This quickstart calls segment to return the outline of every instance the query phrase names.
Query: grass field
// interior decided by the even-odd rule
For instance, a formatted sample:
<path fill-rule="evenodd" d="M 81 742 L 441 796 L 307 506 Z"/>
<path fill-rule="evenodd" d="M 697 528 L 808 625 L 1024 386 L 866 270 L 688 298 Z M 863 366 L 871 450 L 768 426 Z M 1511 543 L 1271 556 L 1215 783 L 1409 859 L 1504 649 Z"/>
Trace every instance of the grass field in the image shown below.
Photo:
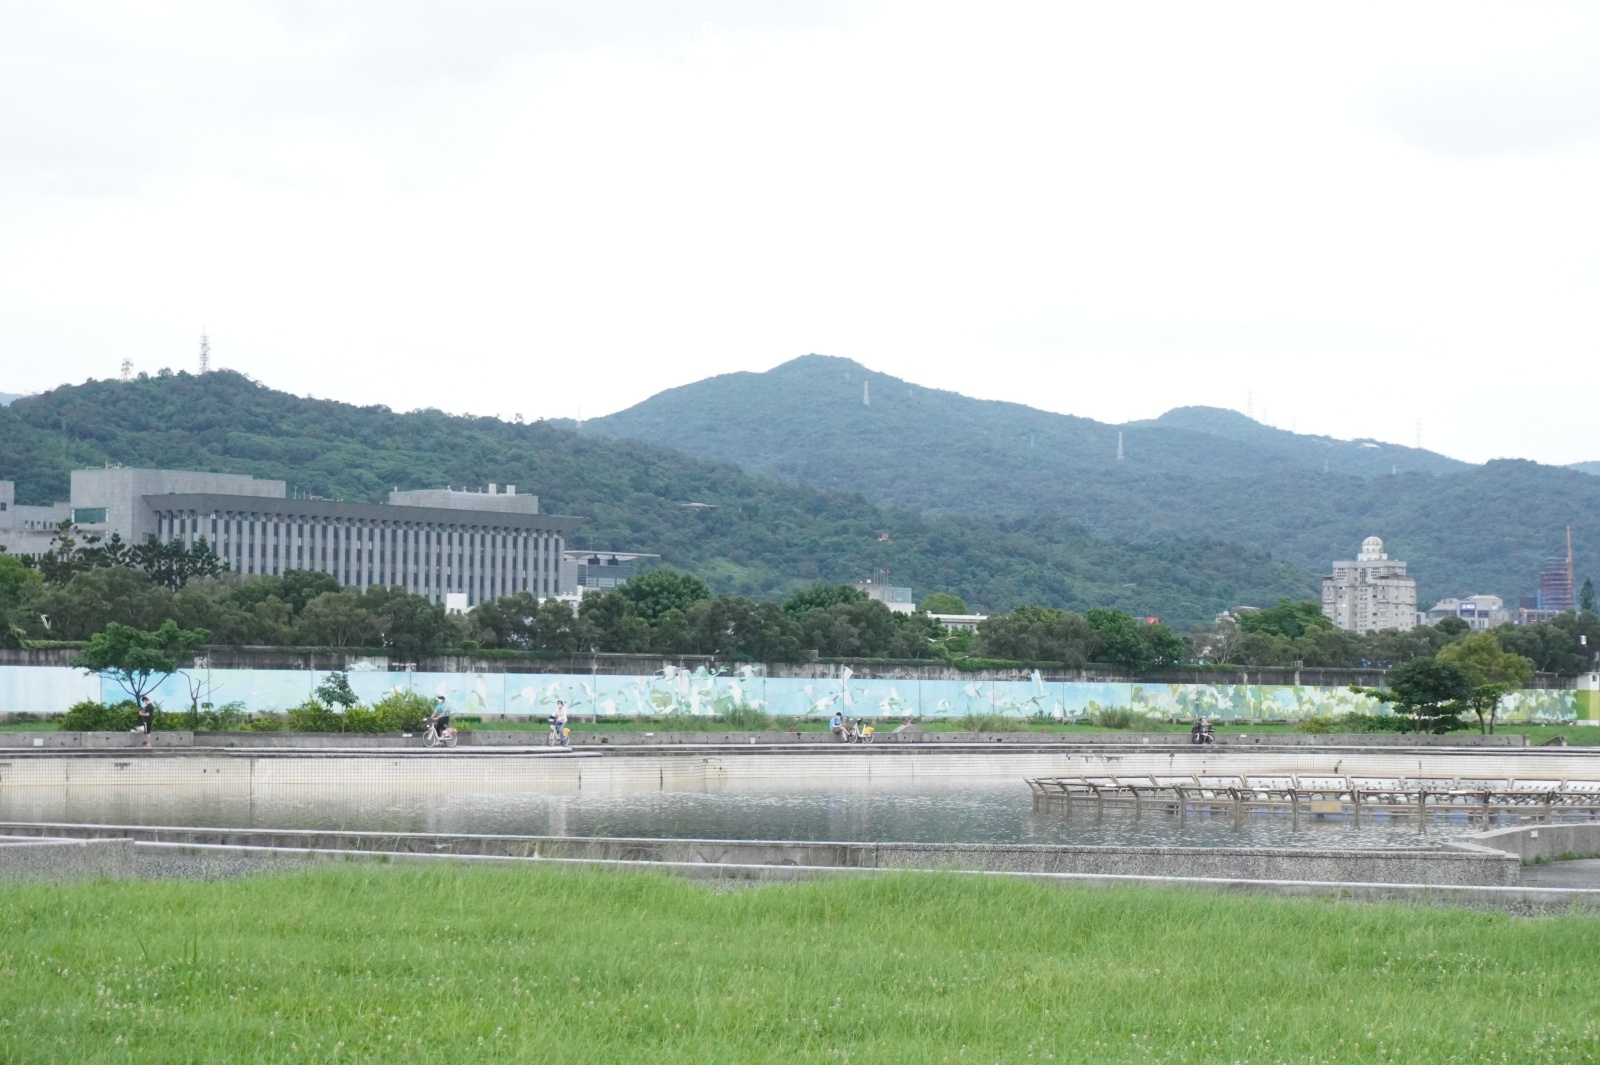
<path fill-rule="evenodd" d="M 105 882 L 0 888 L 0 1060 L 7 1062 L 235 1061 L 820 1062 L 1576 1062 L 1600 1058 L 1600 920 L 1574 916 L 1531 919 L 1464 911 L 1142 890 L 1073 890 L 1001 880 L 910 875 L 757 887 L 723 892 L 658 875 L 539 870 L 342 866 L 229 882 Z"/>

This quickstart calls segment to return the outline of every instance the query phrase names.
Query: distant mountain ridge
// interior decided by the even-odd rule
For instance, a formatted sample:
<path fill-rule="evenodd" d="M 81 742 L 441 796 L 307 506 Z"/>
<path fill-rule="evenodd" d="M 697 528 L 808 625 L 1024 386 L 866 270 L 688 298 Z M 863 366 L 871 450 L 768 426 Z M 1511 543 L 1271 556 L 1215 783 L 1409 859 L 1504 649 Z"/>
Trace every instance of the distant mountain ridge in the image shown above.
<path fill-rule="evenodd" d="M 23 394 L 0 393 L 0 406 L 5 406 L 18 399 L 24 398 Z"/>
<path fill-rule="evenodd" d="M 1535 586 L 1541 559 L 1560 550 L 1566 525 L 1572 525 L 1581 573 L 1600 558 L 1600 481 L 1576 470 L 1515 460 L 1476 465 L 1401 445 L 1305 436 L 1262 425 L 1235 412 L 1201 407 L 1178 408 L 1158 418 L 1120 426 L 917 386 L 842 358 L 810 355 L 761 373 L 731 373 L 665 391 L 626 410 L 584 423 L 582 433 L 664 445 L 792 482 L 861 493 L 877 503 L 916 511 L 1007 518 L 1053 514 L 1068 517 L 1097 535 L 1126 542 L 1192 537 L 1215 538 L 1321 573 L 1337 558 L 1350 558 L 1366 535 L 1383 536 L 1392 556 L 1410 562 L 1427 605 L 1444 595 L 1495 593 L 1511 601 Z"/>
<path fill-rule="evenodd" d="M 1291 564 L 1203 539 L 1121 544 L 1089 536 L 1077 523 L 1055 514 L 1023 519 L 921 516 L 846 494 L 770 480 L 667 448 L 583 435 L 550 423 L 523 424 L 304 398 L 266 388 L 234 372 L 64 386 L 0 408 L 0 479 L 16 480 L 20 504 L 65 499 L 70 471 L 114 461 L 128 465 L 241 473 L 280 480 L 321 497 L 381 502 L 389 489 L 500 482 L 537 494 L 545 511 L 586 517 L 573 547 L 658 552 L 668 563 L 698 572 L 718 591 L 768 598 L 815 580 L 890 579 L 921 594 L 948 589 L 977 609 L 1006 609 L 1029 602 L 1082 610 L 1101 605 L 1164 617 L 1181 630 L 1238 603 L 1268 603 L 1313 592 L 1315 577 Z"/>

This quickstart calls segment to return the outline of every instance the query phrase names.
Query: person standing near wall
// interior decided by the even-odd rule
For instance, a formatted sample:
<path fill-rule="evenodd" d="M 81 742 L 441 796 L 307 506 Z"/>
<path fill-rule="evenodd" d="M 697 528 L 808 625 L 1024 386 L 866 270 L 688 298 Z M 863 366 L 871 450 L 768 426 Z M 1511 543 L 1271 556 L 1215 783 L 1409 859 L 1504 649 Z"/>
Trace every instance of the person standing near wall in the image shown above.
<path fill-rule="evenodd" d="M 144 733 L 144 746 L 148 748 L 152 747 L 153 739 L 153 731 L 155 708 L 150 698 L 145 697 L 137 712 L 138 730 Z"/>

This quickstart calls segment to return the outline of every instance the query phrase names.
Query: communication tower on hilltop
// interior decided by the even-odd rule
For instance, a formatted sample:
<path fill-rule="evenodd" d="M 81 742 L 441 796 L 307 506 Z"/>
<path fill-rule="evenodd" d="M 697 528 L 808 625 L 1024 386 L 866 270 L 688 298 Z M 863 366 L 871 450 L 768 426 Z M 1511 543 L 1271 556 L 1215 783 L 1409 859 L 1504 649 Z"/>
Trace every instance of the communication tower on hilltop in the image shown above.
<path fill-rule="evenodd" d="M 1117 439 L 1117 447 L 1116 460 L 1121 463 L 1124 459 L 1124 453 L 1123 432 L 1118 430 Z"/>
<path fill-rule="evenodd" d="M 863 385 L 863 405 L 870 408 L 870 386 L 869 382 L 864 380 Z"/>
<path fill-rule="evenodd" d="M 133 368 L 133 364 L 132 360 L 128 358 L 124 358 L 121 363 L 120 374 L 121 381 L 126 382 L 131 381 Z"/>
<path fill-rule="evenodd" d="M 199 373 L 203 375 L 210 372 L 210 350 L 208 336 L 203 330 L 200 342 L 199 359 Z"/>

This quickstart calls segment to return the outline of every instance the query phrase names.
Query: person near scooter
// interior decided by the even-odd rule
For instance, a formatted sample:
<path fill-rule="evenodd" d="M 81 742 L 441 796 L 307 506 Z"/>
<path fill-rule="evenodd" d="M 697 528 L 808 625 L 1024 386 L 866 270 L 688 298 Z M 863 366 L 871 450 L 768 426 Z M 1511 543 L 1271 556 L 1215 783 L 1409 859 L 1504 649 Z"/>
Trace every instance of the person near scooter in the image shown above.
<path fill-rule="evenodd" d="M 849 734 L 842 713 L 836 709 L 829 721 L 830 731 L 837 737 L 840 742 L 848 742 Z"/>
<path fill-rule="evenodd" d="M 1205 742 L 1204 738 L 1206 723 L 1204 718 L 1196 718 L 1193 724 L 1190 735 L 1190 744 L 1200 744 Z"/>

